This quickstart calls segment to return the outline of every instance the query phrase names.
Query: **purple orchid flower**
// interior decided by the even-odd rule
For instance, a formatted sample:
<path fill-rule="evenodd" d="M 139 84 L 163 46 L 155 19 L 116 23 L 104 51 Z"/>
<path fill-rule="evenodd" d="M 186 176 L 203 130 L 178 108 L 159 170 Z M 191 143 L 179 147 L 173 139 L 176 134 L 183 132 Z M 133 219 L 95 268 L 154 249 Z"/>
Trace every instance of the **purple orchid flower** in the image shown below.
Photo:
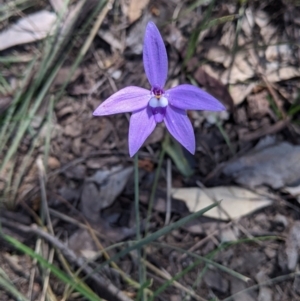
<path fill-rule="evenodd" d="M 143 60 L 145 72 L 151 86 L 151 91 L 140 87 L 130 86 L 122 89 L 115 93 L 102 103 L 93 113 L 94 116 L 101 116 L 128 112 L 132 112 L 129 128 L 129 153 L 131 157 L 136 153 L 148 137 L 153 131 L 157 123 L 164 122 L 170 134 L 190 152 L 195 154 L 195 138 L 192 125 L 187 115 L 186 110 L 203 110 L 218 111 L 225 110 L 225 107 L 216 99 L 202 90 L 192 85 L 180 85 L 165 91 L 164 86 L 167 78 L 168 68 L 168 59 L 165 46 L 159 31 L 153 22 L 149 22 L 146 28 L 143 52 Z"/>

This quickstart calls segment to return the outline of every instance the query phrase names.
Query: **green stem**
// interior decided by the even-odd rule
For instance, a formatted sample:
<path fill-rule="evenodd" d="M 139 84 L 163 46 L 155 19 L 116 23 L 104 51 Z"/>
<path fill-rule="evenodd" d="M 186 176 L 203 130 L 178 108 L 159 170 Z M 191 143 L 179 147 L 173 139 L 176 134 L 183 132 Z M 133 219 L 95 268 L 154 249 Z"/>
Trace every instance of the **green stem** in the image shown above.
<path fill-rule="evenodd" d="M 138 159 L 138 152 L 134 157 L 134 182 L 135 202 L 135 208 L 136 228 L 136 240 L 138 243 L 141 239 L 140 221 L 139 202 L 139 180 Z M 144 281 L 144 274 L 141 258 L 141 248 L 140 246 L 137 250 L 138 269 L 139 275 L 139 282 L 141 286 L 141 288 Z"/>
<path fill-rule="evenodd" d="M 139 204 L 139 181 L 138 162 L 138 152 L 134 157 L 134 182 L 135 200 L 135 206 L 136 224 L 136 239 L 139 241 L 141 237 L 140 228 L 140 223 Z"/>
<path fill-rule="evenodd" d="M 152 214 L 153 205 L 158 182 L 162 165 L 163 160 L 165 155 L 165 148 L 162 148 L 161 152 L 160 153 L 158 164 L 155 174 L 154 180 L 150 196 L 149 203 L 148 207 L 146 220 L 145 227 L 145 238 L 148 234 L 148 231 L 150 219 Z M 144 284 L 146 281 L 146 267 L 144 267 L 143 270 L 143 279 L 145 280 Z M 147 296 L 146 294 L 142 294 L 143 298 L 143 300 L 147 300 Z M 144 253 L 143 259 L 146 260 L 146 253 Z"/>
<path fill-rule="evenodd" d="M 158 182 L 160 174 L 163 161 L 165 154 L 165 148 L 163 147 L 160 153 L 158 164 L 155 174 L 154 180 L 150 196 L 147 214 L 146 224 L 145 231 L 145 236 L 147 236 L 148 229 L 151 216 L 153 207 L 154 200 L 157 189 Z"/>

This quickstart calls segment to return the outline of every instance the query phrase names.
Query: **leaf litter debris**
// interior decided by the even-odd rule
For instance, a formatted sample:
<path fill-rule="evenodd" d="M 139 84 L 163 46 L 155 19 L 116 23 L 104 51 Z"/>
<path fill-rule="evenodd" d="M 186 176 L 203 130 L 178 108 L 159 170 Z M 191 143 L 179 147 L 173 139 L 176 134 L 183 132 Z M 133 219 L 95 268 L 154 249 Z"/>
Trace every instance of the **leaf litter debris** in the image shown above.
<path fill-rule="evenodd" d="M 0 51 L 17 45 L 29 43 L 43 39 L 52 33 L 55 28 L 55 22 L 58 20 L 56 14 L 45 10 L 40 11 L 20 19 L 18 22 L 0 33 Z"/>
<path fill-rule="evenodd" d="M 190 212 L 195 212 L 213 203 L 220 202 L 219 206 L 207 212 L 205 216 L 221 220 L 236 219 L 240 218 L 255 211 L 263 208 L 272 204 L 272 200 L 243 188 L 236 186 L 218 186 L 220 187 L 208 188 L 183 188 L 173 189 L 173 197 L 185 201 Z"/>
<path fill-rule="evenodd" d="M 290 186 L 300 181 L 300 176 L 299 172 L 300 166 L 300 146 L 294 146 L 286 142 L 283 142 L 278 144 L 273 145 L 263 148 L 256 147 L 249 153 L 227 164 L 223 171 L 225 175 L 232 176 L 237 183 L 253 188 L 262 185 L 267 185 L 275 189 L 281 188 L 285 186 Z"/>
<path fill-rule="evenodd" d="M 209 9 L 209 1 L 186 15 L 187 6 L 172 0 L 165 6 L 160 3 L 145 1 L 121 1 L 119 9 L 109 12 L 84 62 L 73 76 L 62 100 L 56 103 L 51 127 L 59 129 L 52 137 L 51 141 L 47 189 L 50 207 L 63 215 L 55 215 L 55 233 L 66 233 L 61 242 L 70 238 L 70 247 L 79 255 L 91 259 L 99 250 L 94 240 L 80 224 L 83 218 L 108 237 L 98 236 L 104 246 L 133 237 L 134 229 L 132 202 L 132 162 L 126 158 L 127 119 L 120 116 L 108 118 L 100 122 L 91 119 L 91 113 L 100 102 L 115 91 L 129 85 L 147 86 L 140 60 L 141 48 L 145 25 L 150 20 L 154 21 L 166 37 L 170 68 L 167 89 L 189 80 L 217 97 L 230 109 L 226 116 L 207 116 L 201 112 L 189 115 L 197 138 L 197 154 L 193 160 L 175 149 L 177 161 L 184 160 L 194 175 L 189 178 L 183 177 L 180 170 L 173 166 L 173 179 L 172 221 L 193 211 L 204 202 L 211 203 L 222 200 L 218 208 L 190 224 L 167 235 L 162 242 L 187 249 L 192 248 L 204 256 L 220 247 L 224 248 L 215 254 L 214 260 L 250 277 L 260 287 L 249 292 L 241 292 L 250 286 L 211 267 L 194 291 L 201 296 L 221 299 L 236 293 L 235 300 L 291 300 L 300 291 L 295 289 L 298 277 L 278 283 L 278 290 L 264 282 L 296 270 L 299 262 L 298 216 L 299 180 L 298 155 L 299 133 L 298 124 L 299 58 L 295 43 L 299 37 L 299 8 L 281 0 L 277 7 L 270 3 L 252 5 L 251 1 L 244 6 L 244 12 L 235 22 L 220 23 L 202 30 L 199 35 L 194 54 L 184 75 L 182 66 L 192 32 L 202 21 L 203 13 Z M 19 56 L 32 55 L 32 48 L 27 44 L 43 39 L 50 34 L 58 15 L 45 9 L 10 21 L 0 34 L 1 54 Z M 149 198 L 149 193 L 165 128 L 161 127 L 158 134 L 142 150 L 140 184 L 144 191 L 141 196 L 144 218 Z M 17 202 L 24 202 L 38 214 L 40 199 L 37 172 L 34 166 L 35 158 L 44 151 L 44 144 L 39 144 L 31 156 L 31 166 L 22 178 Z M 158 267 L 172 275 L 181 272 L 186 265 L 194 261 L 187 255 L 182 263 L 179 252 L 149 247 L 148 257 Z M 166 208 L 165 168 L 164 164 L 155 201 L 151 224 L 156 229 L 163 225 Z M 224 3 L 211 11 L 214 18 L 243 11 L 236 3 Z M 3 70 L 3 77 L 9 82 L 18 78 L 23 65 L 19 63 Z M 21 163 L 33 140 L 30 132 L 19 147 L 17 158 Z M 50 92 L 55 94 L 70 68 L 68 61 L 60 71 Z M 185 287 L 193 287 L 199 274 L 192 271 L 179 280 Z M 136 268 L 133 260 L 126 258 L 120 264 L 123 270 L 135 276 Z M 44 11 L 48 21 L 33 27 L 29 20 Z M 182 297 L 183 292 L 169 289 L 163 294 L 166 299 Z M 7 92 L 0 91 L 0 97 L 6 112 L 11 104 Z M 0 179 L 1 191 L 9 185 L 8 174 L 3 172 Z M 130 289 L 113 276 L 110 281 L 118 281 L 120 288 L 130 295 Z M 61 10 L 63 1 L 50 1 L 55 11 Z M 262 142 L 267 133 L 273 135 L 270 144 Z M 199 180 L 204 181 L 207 188 L 195 188 Z M 37 117 L 32 125 L 34 131 L 41 125 Z M 7 219 L 7 211 L 1 208 L 0 218 Z M 285 113 L 294 112 L 286 119 L 279 113 L 282 109 Z M 267 241 L 252 238 L 262 237 L 274 237 Z M 175 21 L 164 26 L 170 15 Z M 14 231 L 4 225 L 4 230 L 13 235 Z M 278 93 L 278 100 L 270 91 L 270 87 Z M 142 162 L 151 162 L 151 168 L 147 168 Z M 36 287 L 36 296 L 40 296 L 41 288 Z M 13 213 L 9 217 L 17 223 L 23 221 L 12 217 Z M 152 287 L 157 287 L 159 282 L 154 279 Z M 18 30 L 12 39 L 6 37 Z M 42 33 L 35 32 L 36 28 L 43 29 Z M 235 151 L 233 156 L 228 145 Z M 206 271 L 203 264 L 200 271 Z M 4 268 L 8 274 L 10 267 Z"/>

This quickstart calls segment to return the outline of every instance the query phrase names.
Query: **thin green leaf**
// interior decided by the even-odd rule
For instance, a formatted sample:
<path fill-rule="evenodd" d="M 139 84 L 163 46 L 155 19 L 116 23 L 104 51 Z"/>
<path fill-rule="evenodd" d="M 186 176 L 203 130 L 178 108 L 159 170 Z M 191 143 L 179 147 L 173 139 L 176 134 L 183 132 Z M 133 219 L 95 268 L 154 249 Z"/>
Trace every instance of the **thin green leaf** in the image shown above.
<path fill-rule="evenodd" d="M 65 283 L 71 286 L 72 288 L 90 301 L 103 301 L 103 300 L 90 290 L 86 289 L 83 284 L 82 282 L 78 282 L 71 278 L 59 269 L 47 261 L 41 256 L 40 255 L 35 253 L 32 249 L 23 244 L 17 240 L 10 236 L 0 233 L 0 234 L 3 238 L 17 249 L 17 250 L 22 252 L 37 260 L 41 265 L 48 269 L 59 279 Z"/>
<path fill-rule="evenodd" d="M 163 161 L 165 156 L 165 148 L 163 147 L 161 151 L 159 156 L 158 163 L 156 170 L 152 187 L 148 205 L 146 222 L 145 231 L 145 236 L 147 236 L 148 232 L 149 224 L 152 213 L 153 205 L 154 201 L 160 174 L 162 166 Z M 168 143 L 169 139 L 169 135 L 167 134 L 165 137 L 163 144 L 164 142 Z"/>
<path fill-rule="evenodd" d="M 178 221 L 167 226 L 140 240 L 117 254 L 110 259 L 101 264 L 97 270 L 101 269 L 112 262 L 117 260 L 126 255 L 132 251 L 138 248 L 140 248 L 156 240 L 160 237 L 169 233 L 172 231 L 181 227 L 192 220 L 201 216 L 206 212 L 219 205 L 219 203 L 215 203 L 215 204 L 210 205 L 190 215 L 183 218 Z"/>
<path fill-rule="evenodd" d="M 0 286 L 2 286 L 7 292 L 13 296 L 19 301 L 29 301 L 23 294 L 19 292 L 17 288 L 7 279 L 7 277 L 0 276 Z"/>
<path fill-rule="evenodd" d="M 138 291 L 138 293 L 136 299 L 137 301 L 142 300 L 142 299 L 144 295 L 144 291 L 152 286 L 152 279 L 149 279 L 145 281 L 140 287 Z"/>
<path fill-rule="evenodd" d="M 21 55 L 17 56 L 0 56 L 0 63 L 6 64 L 8 65 L 12 63 L 24 63 L 32 61 L 35 58 L 31 55 Z"/>
<path fill-rule="evenodd" d="M 190 165 L 185 155 L 182 147 L 178 142 L 173 139 L 168 143 L 163 142 L 163 148 L 167 154 L 171 157 L 181 174 L 186 177 L 191 177 L 189 176 L 193 175 L 194 171 Z"/>
<path fill-rule="evenodd" d="M 232 14 L 230 15 L 224 16 L 219 18 L 213 19 L 207 22 L 203 27 L 203 29 L 207 29 L 227 22 L 231 22 L 235 20 L 241 16 L 237 14 Z"/>
<path fill-rule="evenodd" d="M 195 51 L 198 43 L 198 39 L 201 32 L 203 30 L 206 28 L 206 24 L 211 16 L 214 5 L 216 0 L 212 0 L 205 12 L 204 16 L 203 17 L 203 21 L 201 25 L 193 31 L 189 40 L 188 44 L 186 57 L 184 61 L 184 65 L 187 63 L 194 54 Z"/>

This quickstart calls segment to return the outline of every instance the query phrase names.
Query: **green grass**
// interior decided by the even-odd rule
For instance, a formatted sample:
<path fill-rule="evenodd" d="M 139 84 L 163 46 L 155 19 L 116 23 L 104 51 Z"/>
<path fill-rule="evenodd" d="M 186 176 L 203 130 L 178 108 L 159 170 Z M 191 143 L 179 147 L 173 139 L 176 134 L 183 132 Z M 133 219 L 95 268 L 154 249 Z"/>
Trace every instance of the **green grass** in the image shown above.
<path fill-rule="evenodd" d="M 51 98 L 51 104 L 48 109 L 53 111 L 54 107 L 54 103 L 58 102 L 64 94 L 65 89 L 76 69 L 82 61 L 96 33 L 92 29 L 90 34 L 86 37 L 86 33 L 89 27 L 95 26 L 94 19 L 98 16 L 100 16 L 106 2 L 104 0 L 98 2 L 92 13 L 87 17 L 84 24 L 78 31 L 74 32 L 74 25 L 81 10 L 79 6 L 77 12 L 74 16 L 73 20 L 61 33 L 62 17 L 61 15 L 56 25 L 55 34 L 45 39 L 41 50 L 42 56 L 36 55 L 33 60 L 29 62 L 25 70 L 23 79 L 19 88 L 13 96 L 13 101 L 7 112 L 0 117 L 1 130 L 0 131 L 0 154 L 5 154 L 0 163 L 0 174 L 5 169 L 14 167 L 14 158 L 25 135 L 30 132 L 31 124 L 39 109 L 46 100 L 50 88 L 56 76 L 71 52 L 74 48 L 79 39 L 85 40 L 75 59 L 67 77 L 61 88 L 57 94 Z M 15 198 L 25 172 L 29 167 L 30 160 L 22 163 L 22 171 L 18 175 L 18 179 L 9 182 L 12 187 L 7 187 L 6 194 L 2 198 L 2 202 L 9 202 L 8 206 L 12 207 Z M 47 148 L 49 148 L 51 131 L 48 131 L 46 137 L 44 137 L 46 146 L 45 155 L 48 156 Z M 0 76 L 0 83 L 4 89 L 8 89 L 9 85 L 5 82 L 4 78 Z M 39 139 L 42 127 L 40 127 L 34 138 Z M 81 0 L 78 5 L 84 6 L 86 1 Z M 42 124 L 49 121 L 45 115 Z M 33 154 L 36 148 L 32 148 L 30 152 Z M 48 161 L 45 156 L 44 163 Z M 9 195 L 12 190 L 14 195 Z M 48 116 L 53 114 L 50 111 Z M 76 34 L 76 39 L 72 38 Z"/>
<path fill-rule="evenodd" d="M 20 292 L 19 292 L 13 282 L 5 272 L 4 270 L 0 268 L 0 286 L 12 296 L 18 300 L 19 301 L 30 301 Z"/>
<path fill-rule="evenodd" d="M 79 282 L 75 281 L 62 271 L 55 266 L 44 259 L 41 255 L 37 254 L 30 248 L 20 242 L 12 237 L 7 235 L 3 235 L 1 236 L 15 248 L 25 254 L 29 255 L 32 259 L 36 259 L 40 265 L 50 270 L 52 274 L 53 274 L 60 280 L 64 283 L 70 286 L 74 290 L 79 293 L 90 301 L 101 301 L 102 299 L 97 296 L 88 286 L 81 281 Z"/>

